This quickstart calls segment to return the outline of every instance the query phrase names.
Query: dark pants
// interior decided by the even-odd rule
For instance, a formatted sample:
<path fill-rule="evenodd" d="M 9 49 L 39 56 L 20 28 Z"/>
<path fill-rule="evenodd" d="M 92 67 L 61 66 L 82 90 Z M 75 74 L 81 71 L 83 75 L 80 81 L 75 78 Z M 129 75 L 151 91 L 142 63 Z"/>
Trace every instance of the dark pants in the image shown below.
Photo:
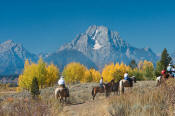
<path fill-rule="evenodd" d="M 100 84 L 100 88 L 104 88 L 103 84 Z"/>
<path fill-rule="evenodd" d="M 130 85 L 131 86 L 132 86 L 132 82 L 131 78 L 126 79 L 129 81 Z"/>

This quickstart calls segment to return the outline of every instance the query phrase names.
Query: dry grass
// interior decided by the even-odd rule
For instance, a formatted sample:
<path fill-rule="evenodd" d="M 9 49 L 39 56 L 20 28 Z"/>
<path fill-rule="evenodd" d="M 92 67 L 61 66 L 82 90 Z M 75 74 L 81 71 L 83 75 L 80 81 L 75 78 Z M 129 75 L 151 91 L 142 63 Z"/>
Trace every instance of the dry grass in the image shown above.
<path fill-rule="evenodd" d="M 14 94 L 2 96 L 0 98 L 0 116 L 39 116 L 56 116 L 60 115 L 64 116 L 68 116 L 72 115 L 77 116 L 174 116 L 175 106 L 175 79 L 169 79 L 166 83 L 160 87 L 155 87 L 155 81 L 144 81 L 136 83 L 132 89 L 127 89 L 124 95 L 112 95 L 106 99 L 103 94 L 98 94 L 93 102 L 91 94 L 92 87 L 97 85 L 96 83 L 78 84 L 72 85 L 68 88 L 70 88 L 70 93 L 69 104 L 65 105 L 61 105 L 54 97 L 54 89 L 57 87 L 52 87 L 41 90 L 41 97 L 37 100 L 32 100 L 29 93 L 25 92 Z"/>
<path fill-rule="evenodd" d="M 138 82 L 133 89 L 128 89 L 125 93 L 125 94 L 117 96 L 111 96 L 108 98 L 104 100 L 99 101 L 95 103 L 91 103 L 93 104 L 92 108 L 83 110 L 78 113 L 76 113 L 80 116 L 174 116 L 175 114 L 175 80 L 173 79 L 169 79 L 166 83 L 160 87 L 155 87 L 155 82 L 149 81 L 142 82 Z M 83 107 L 83 104 L 82 106 L 79 107 Z"/>
<path fill-rule="evenodd" d="M 111 116 L 174 116 L 175 106 L 174 108 L 175 100 L 175 80 L 173 79 L 169 79 L 166 83 L 160 87 L 156 88 L 143 87 L 141 88 L 136 88 L 131 91 L 129 91 L 122 95 L 118 96 L 111 97 L 109 100 L 108 107 L 108 109 L 107 109 Z"/>

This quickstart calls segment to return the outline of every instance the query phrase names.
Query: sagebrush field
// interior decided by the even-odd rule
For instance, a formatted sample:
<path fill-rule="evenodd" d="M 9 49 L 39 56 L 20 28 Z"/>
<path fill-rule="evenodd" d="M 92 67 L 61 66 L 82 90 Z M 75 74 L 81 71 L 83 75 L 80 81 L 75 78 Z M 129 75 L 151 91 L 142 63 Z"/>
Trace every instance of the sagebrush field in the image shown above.
<path fill-rule="evenodd" d="M 156 87 L 155 81 L 139 81 L 135 83 L 133 88 L 128 88 L 123 95 L 114 95 L 112 92 L 109 97 L 105 98 L 104 94 L 98 94 L 93 102 L 91 94 L 92 87 L 98 85 L 97 83 L 93 83 L 77 84 L 69 85 L 70 93 L 70 97 L 67 104 L 60 104 L 59 101 L 54 98 L 54 90 L 57 86 L 45 88 L 41 90 L 41 96 L 36 100 L 32 100 L 30 93 L 26 91 L 18 93 L 7 93 L 0 96 L 0 115 L 3 116 L 44 116 L 55 116 L 59 115 L 66 116 L 104 116 L 102 115 L 109 116 L 169 116 L 173 116 L 174 110 L 175 96 L 174 91 L 175 93 L 175 80 L 170 78 L 167 82 L 159 87 Z"/>

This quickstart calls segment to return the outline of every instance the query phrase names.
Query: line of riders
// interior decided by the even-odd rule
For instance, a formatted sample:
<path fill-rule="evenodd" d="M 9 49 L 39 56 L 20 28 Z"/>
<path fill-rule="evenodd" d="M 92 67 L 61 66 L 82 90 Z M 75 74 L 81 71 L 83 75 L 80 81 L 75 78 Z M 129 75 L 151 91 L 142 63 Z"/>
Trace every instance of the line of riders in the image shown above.
<path fill-rule="evenodd" d="M 65 85 L 64 76 L 61 76 L 59 80 L 58 79 L 58 84 L 60 88 L 67 89 Z M 130 84 L 131 87 L 132 85 L 132 81 L 127 72 L 126 74 L 125 72 L 124 76 L 124 80 L 128 81 Z M 103 81 L 103 77 L 101 77 L 99 84 L 100 88 L 106 90 L 105 85 Z"/>
<path fill-rule="evenodd" d="M 122 90 L 124 94 L 124 86 L 127 87 L 132 87 L 133 85 L 133 81 L 136 82 L 136 81 L 135 77 L 129 77 L 128 73 L 126 72 L 124 75 L 124 79 L 122 80 L 117 80 L 119 81 L 115 83 L 115 80 L 113 79 L 108 83 L 104 83 L 103 81 L 103 77 L 101 77 L 99 84 L 99 86 L 95 87 L 92 89 L 92 93 L 93 99 L 94 99 L 97 93 L 106 93 L 106 97 L 108 93 L 109 92 L 113 91 L 114 93 L 117 92 L 118 92 L 119 86 L 119 82 L 121 82 Z M 62 99 L 63 101 L 63 97 L 65 97 L 65 101 L 66 101 L 66 97 L 69 97 L 69 90 L 65 85 L 64 76 L 61 76 L 59 80 L 58 79 L 58 83 L 59 87 L 57 88 L 56 88 L 55 92 L 55 96 L 58 100 L 58 96 L 60 99 L 60 103 Z"/>
<path fill-rule="evenodd" d="M 162 70 L 161 73 L 162 75 L 160 76 L 164 76 L 166 78 L 170 77 L 174 77 L 175 79 L 175 67 L 171 64 L 169 64 L 167 68 L 167 70 Z M 64 76 L 60 76 L 62 77 L 58 80 L 58 84 L 60 88 L 61 87 L 65 89 L 66 89 L 64 78 Z M 124 74 L 124 80 L 127 80 L 130 84 L 132 87 L 132 81 L 130 77 L 129 79 L 129 76 L 127 72 Z M 105 85 L 103 81 L 103 77 L 101 77 L 99 84 L 100 88 L 101 88 L 105 90 Z"/>

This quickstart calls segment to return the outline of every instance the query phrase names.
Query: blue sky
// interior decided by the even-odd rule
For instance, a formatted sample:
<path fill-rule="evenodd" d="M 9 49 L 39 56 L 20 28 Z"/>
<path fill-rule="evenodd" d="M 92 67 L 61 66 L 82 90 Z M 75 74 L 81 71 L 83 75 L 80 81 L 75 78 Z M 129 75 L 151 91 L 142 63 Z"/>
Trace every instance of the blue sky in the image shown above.
<path fill-rule="evenodd" d="M 152 48 L 156 53 L 160 53 L 165 47 L 171 52 L 175 50 L 175 2 L 166 0 L 63 0 L 57 0 L 53 1 L 49 0 L 3 0 L 5 1 L 0 0 L 0 43 L 10 39 L 18 43 L 22 43 L 28 50 L 35 53 L 46 52 L 53 52 L 57 50 L 61 45 L 74 39 L 77 34 L 84 32 L 91 25 L 102 25 L 106 26 L 112 30 L 119 32 L 121 37 L 129 43 L 134 46 L 139 48 L 148 47 Z"/>

